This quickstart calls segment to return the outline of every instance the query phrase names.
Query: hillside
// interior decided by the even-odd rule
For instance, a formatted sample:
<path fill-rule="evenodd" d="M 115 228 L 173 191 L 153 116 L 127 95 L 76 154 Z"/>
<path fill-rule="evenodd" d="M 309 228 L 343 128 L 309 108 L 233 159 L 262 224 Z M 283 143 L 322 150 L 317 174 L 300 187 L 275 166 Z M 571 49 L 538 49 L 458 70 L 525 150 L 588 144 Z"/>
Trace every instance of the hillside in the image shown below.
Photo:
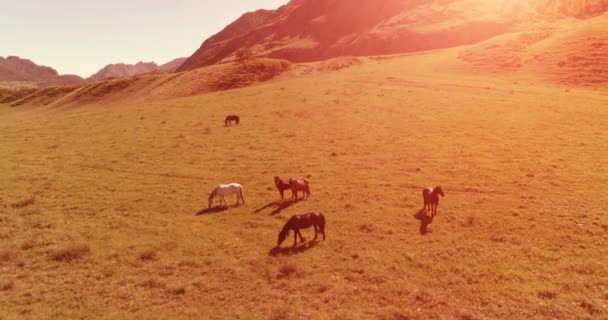
<path fill-rule="evenodd" d="M 518 73 L 474 73 L 470 63 L 457 59 L 459 53 L 476 46 L 419 54 L 341 59 L 292 65 L 272 80 L 249 87 L 218 91 L 199 90 L 250 81 L 252 72 L 226 63 L 172 75 L 144 75 L 89 84 L 63 99 L 75 102 L 69 106 L 28 104 L 15 108 L 0 104 L 0 173 L 0 313 L 3 319 L 345 319 L 458 319 L 607 319 L 608 311 L 606 296 L 608 216 L 606 210 L 608 171 L 608 90 L 564 85 L 554 86 L 535 79 L 521 79 Z M 308 243 L 291 249 L 292 234 L 284 245 L 277 249 L 277 234 L 290 216 L 312 210 L 325 212 L 327 240 L 314 242 L 312 229 L 301 230 Z M 245 205 L 207 210 L 207 195 L 216 184 L 238 181 L 245 187 Z M 282 201 L 273 184 L 273 176 L 310 178 L 312 196 L 306 201 Z M 433 222 L 424 229 L 415 216 L 422 206 L 421 189 L 440 184 L 445 192 Z M 223 127 L 226 114 L 240 114 L 239 126 Z M 283 62 L 262 60 L 259 69 L 283 69 Z M 60 89 L 50 89 L 42 95 L 58 95 Z M 545 43 L 549 51 L 560 41 Z M 133 99 L 150 93 L 151 100 Z"/>
<path fill-rule="evenodd" d="M 92 81 L 97 81 L 112 78 L 120 78 L 129 77 L 142 74 L 159 71 L 173 71 L 179 67 L 185 60 L 185 58 L 178 58 L 160 66 L 153 62 L 139 62 L 135 64 L 127 64 L 121 63 L 108 65 L 86 79 Z"/>
<path fill-rule="evenodd" d="M 0 96 L 0 103 L 8 104 L 14 107 L 21 106 L 48 106 L 52 107 L 92 105 L 149 101 L 174 98 L 243 87 L 270 80 L 289 70 L 291 66 L 288 62 L 280 60 L 262 59 L 250 61 L 247 65 L 227 64 L 207 67 L 187 72 L 178 73 L 156 72 L 115 79 L 107 79 L 78 85 L 47 87 L 38 89 L 16 90 L 6 90 Z"/>
<path fill-rule="evenodd" d="M 201 46 L 178 70 L 184 71 L 233 59 L 234 52 L 241 48 L 250 48 L 258 56 L 286 59 L 295 62 L 312 61 L 347 55 L 379 55 L 428 50 L 475 43 L 502 34 L 512 32 L 532 21 L 552 21 L 573 17 L 583 19 L 601 15 L 608 7 L 607 0 L 581 0 L 577 1 L 549 0 L 522 1 L 518 0 L 487 1 L 475 0 L 414 1 L 394 0 L 295 0 L 274 11 L 259 11 L 245 14 L 220 32 L 206 40 Z"/>
<path fill-rule="evenodd" d="M 554 24 L 533 25 L 523 31 L 515 32 L 496 37 L 476 45 L 462 49 L 459 54 L 459 59 L 465 62 L 466 66 L 460 70 L 479 72 L 488 72 L 495 75 L 508 73 L 515 76 L 542 79 L 543 82 L 570 85 L 599 86 L 608 84 L 608 13 L 597 17 L 588 19 L 584 23 L 574 20 L 566 20 L 559 24 Z"/>

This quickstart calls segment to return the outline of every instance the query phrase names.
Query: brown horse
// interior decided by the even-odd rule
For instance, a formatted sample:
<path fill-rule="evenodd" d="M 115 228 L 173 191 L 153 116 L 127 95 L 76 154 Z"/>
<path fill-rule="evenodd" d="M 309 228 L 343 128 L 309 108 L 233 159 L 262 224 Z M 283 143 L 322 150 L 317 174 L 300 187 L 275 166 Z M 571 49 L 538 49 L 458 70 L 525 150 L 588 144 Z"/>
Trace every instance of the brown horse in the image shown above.
<path fill-rule="evenodd" d="M 229 126 L 233 121 L 236 123 L 237 126 L 240 122 L 240 117 L 237 115 L 228 115 L 225 119 L 225 126 Z"/>
<path fill-rule="evenodd" d="M 443 198 L 445 195 L 441 187 L 442 186 L 438 186 L 434 188 L 428 188 L 424 189 L 422 193 L 423 199 L 423 210 L 427 211 L 430 210 L 431 215 L 433 218 L 436 214 L 439 201 L 439 196 L 440 194 Z"/>
<path fill-rule="evenodd" d="M 290 179 L 289 182 L 291 188 L 292 194 L 292 199 L 298 200 L 298 191 L 302 191 L 303 195 L 302 198 L 307 198 L 310 196 L 310 192 L 309 183 L 307 179 L 304 178 L 300 179 Z"/>
<path fill-rule="evenodd" d="M 301 237 L 300 238 L 301 242 L 305 242 L 300 232 L 300 229 L 305 229 L 310 227 L 314 227 L 315 231 L 315 236 L 313 241 L 317 239 L 317 235 L 319 231 L 323 234 L 323 240 L 325 240 L 325 219 L 324 215 L 320 212 L 310 212 L 304 214 L 292 216 L 288 221 L 280 232 L 278 236 L 277 246 L 280 246 L 281 244 L 286 238 L 290 230 L 294 230 L 294 242 L 293 246 L 297 245 L 297 236 Z"/>
<path fill-rule="evenodd" d="M 288 182 L 286 182 L 279 177 L 277 176 L 274 177 L 275 185 L 280 193 L 282 199 L 284 199 L 284 191 L 286 190 L 290 190 L 291 188 L 291 184 Z"/>

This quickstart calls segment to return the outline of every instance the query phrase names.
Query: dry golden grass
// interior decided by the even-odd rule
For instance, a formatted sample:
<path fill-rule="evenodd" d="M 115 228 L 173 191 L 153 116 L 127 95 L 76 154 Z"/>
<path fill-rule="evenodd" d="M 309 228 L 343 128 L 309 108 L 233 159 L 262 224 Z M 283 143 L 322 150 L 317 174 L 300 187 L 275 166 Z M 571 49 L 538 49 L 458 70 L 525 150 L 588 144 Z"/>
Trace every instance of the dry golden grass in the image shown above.
<path fill-rule="evenodd" d="M 67 110 L 43 107 L 0 108 L 0 173 L 0 246 L 16 254 L 1 264 L 0 283 L 12 284 L 0 294 L 0 313 L 4 319 L 144 318 L 173 319 L 594 319 L 607 318 L 608 265 L 606 191 L 608 180 L 607 91 L 547 86 L 505 76 L 470 76 L 448 71 L 458 55 L 458 49 L 435 53 L 397 57 L 360 58 L 357 63 L 335 72 L 319 72 L 316 64 L 295 66 L 290 74 L 261 85 L 179 99 L 95 106 Z M 311 243 L 313 230 L 303 230 L 304 247 L 274 249 L 279 231 L 289 215 L 321 209 L 327 217 L 327 240 Z M 212 186 L 226 181 L 244 184 L 246 204 L 202 215 Z M 428 233 L 421 236 L 415 215 L 421 207 L 421 188 L 441 184 L 446 193 Z M 281 202 L 273 184 L 273 175 L 310 178 L 312 196 L 297 203 Z M 223 127 L 223 117 L 236 112 L 243 119 L 239 126 Z M 10 207 L 30 195 L 37 200 L 24 210 Z M 54 257 L 80 257 L 61 264 Z"/>

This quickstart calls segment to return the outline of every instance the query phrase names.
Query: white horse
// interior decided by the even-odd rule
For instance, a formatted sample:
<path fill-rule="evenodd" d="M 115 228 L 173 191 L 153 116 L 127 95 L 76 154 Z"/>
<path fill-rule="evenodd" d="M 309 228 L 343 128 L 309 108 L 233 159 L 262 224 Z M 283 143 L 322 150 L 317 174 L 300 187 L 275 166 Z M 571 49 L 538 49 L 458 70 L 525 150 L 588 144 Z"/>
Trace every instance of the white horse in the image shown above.
<path fill-rule="evenodd" d="M 237 183 L 232 183 L 230 184 L 221 184 L 215 187 L 209 196 L 209 208 L 211 208 L 213 201 L 214 197 L 220 197 L 220 206 L 222 205 L 222 201 L 227 206 L 227 202 L 224 196 L 233 194 L 237 194 L 237 205 L 239 204 L 239 200 L 242 200 L 243 205 L 245 203 L 242 185 Z"/>

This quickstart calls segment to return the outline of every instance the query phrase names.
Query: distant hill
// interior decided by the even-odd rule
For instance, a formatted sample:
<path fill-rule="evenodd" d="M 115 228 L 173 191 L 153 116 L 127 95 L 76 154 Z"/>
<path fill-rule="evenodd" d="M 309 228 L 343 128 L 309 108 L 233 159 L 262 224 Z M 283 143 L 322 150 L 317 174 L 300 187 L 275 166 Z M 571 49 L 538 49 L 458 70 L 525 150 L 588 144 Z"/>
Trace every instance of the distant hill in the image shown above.
<path fill-rule="evenodd" d="M 173 60 L 169 62 L 159 66 L 159 70 L 164 71 L 174 71 L 178 68 L 185 62 L 186 58 L 184 57 L 182 58 L 178 58 Z"/>
<path fill-rule="evenodd" d="M 120 78 L 158 71 L 173 71 L 185 61 L 185 58 L 178 58 L 160 66 L 153 62 L 139 62 L 135 64 L 123 64 L 125 63 L 111 64 L 106 66 L 88 78 L 89 81 L 95 81 L 113 78 Z"/>
<path fill-rule="evenodd" d="M 21 58 L 16 56 L 10 56 L 6 58 L 0 56 L 0 81 L 11 81 L 32 82 L 43 86 L 52 85 L 65 85 L 81 83 L 85 81 L 81 77 L 74 75 L 59 75 L 57 71 L 50 67 L 38 65 L 30 60 Z"/>
<path fill-rule="evenodd" d="M 347 55 L 379 55 L 429 50 L 476 43 L 504 33 L 512 32 L 532 19 L 556 19 L 567 17 L 582 19 L 601 15 L 608 7 L 608 0 L 498 0 L 494 1 L 476 0 L 302 0 L 293 0 L 276 10 L 261 10 L 245 14 L 215 35 L 204 41 L 200 48 L 182 64 L 178 71 L 186 71 L 213 64 L 233 60 L 234 53 L 240 48 L 249 48 L 259 57 L 281 58 L 296 62 L 312 61 Z"/>

